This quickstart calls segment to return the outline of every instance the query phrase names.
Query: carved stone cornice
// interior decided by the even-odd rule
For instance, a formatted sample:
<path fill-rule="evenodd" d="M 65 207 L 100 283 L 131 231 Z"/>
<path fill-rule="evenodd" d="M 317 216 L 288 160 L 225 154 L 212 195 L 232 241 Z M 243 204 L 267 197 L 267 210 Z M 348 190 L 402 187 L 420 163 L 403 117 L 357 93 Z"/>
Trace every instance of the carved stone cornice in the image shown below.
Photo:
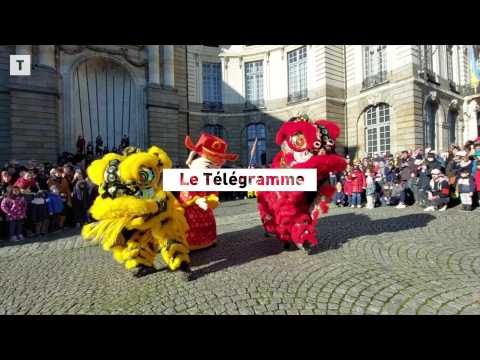
<path fill-rule="evenodd" d="M 58 45 L 58 48 L 62 51 L 70 55 L 75 55 L 81 53 L 87 49 L 96 52 L 106 53 L 110 55 L 115 55 L 122 56 L 127 62 L 136 67 L 144 67 L 148 63 L 148 59 L 146 57 L 142 60 L 139 61 L 131 58 L 129 54 L 129 49 L 124 47 L 123 47 L 118 50 L 111 49 L 99 46 L 93 45 L 76 45 L 66 47 L 65 45 Z M 143 44 L 138 46 L 138 51 L 142 51 L 145 47 Z"/>

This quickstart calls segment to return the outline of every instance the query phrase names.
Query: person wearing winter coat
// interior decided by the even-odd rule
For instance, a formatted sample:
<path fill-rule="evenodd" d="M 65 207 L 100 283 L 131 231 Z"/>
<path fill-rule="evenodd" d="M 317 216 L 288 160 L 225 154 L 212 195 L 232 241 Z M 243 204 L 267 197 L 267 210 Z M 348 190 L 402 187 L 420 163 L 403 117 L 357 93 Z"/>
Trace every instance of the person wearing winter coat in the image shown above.
<path fill-rule="evenodd" d="M 362 207 L 361 202 L 362 204 L 362 194 L 366 187 L 366 181 L 364 173 L 359 169 L 359 166 L 355 166 L 351 176 L 352 178 L 352 203 L 351 207 L 355 207 L 360 208 Z"/>
<path fill-rule="evenodd" d="M 15 186 L 8 188 L 6 196 L 3 199 L 0 205 L 1 210 L 5 213 L 8 224 L 9 231 L 10 241 L 14 242 L 23 240 L 24 238 L 22 233 L 23 231 L 23 222 L 26 217 L 26 202 L 24 198 L 21 194 L 19 188 Z"/>
<path fill-rule="evenodd" d="M 39 188 L 39 186 L 37 182 L 34 177 L 34 175 L 32 171 L 25 171 L 22 177 L 21 177 L 15 182 L 14 186 L 18 187 L 22 193 L 27 192 L 37 192 Z"/>
<path fill-rule="evenodd" d="M 338 207 L 343 206 L 345 203 L 345 195 L 342 188 L 342 184 L 340 181 L 335 184 L 336 190 L 334 198 L 335 203 L 337 206 Z"/>
<path fill-rule="evenodd" d="M 376 190 L 375 181 L 372 172 L 369 170 L 367 170 L 366 175 L 366 195 L 367 203 L 366 208 L 369 209 L 373 209 L 375 206 L 375 194 Z"/>
<path fill-rule="evenodd" d="M 419 202 L 420 206 L 425 206 L 427 201 L 427 191 L 429 186 L 430 180 L 430 176 L 429 176 L 426 162 L 422 162 L 422 163 L 419 168 L 417 185 L 418 191 L 417 190 L 418 197 L 417 201 Z"/>
<path fill-rule="evenodd" d="M 47 203 L 50 219 L 50 223 L 51 231 L 57 231 L 63 229 L 64 213 L 64 204 L 60 195 L 59 190 L 56 186 L 52 186 L 48 195 L 47 199 L 48 199 Z M 63 216 L 63 221 L 61 220 Z"/>
<path fill-rule="evenodd" d="M 427 190 L 429 205 L 424 211 L 436 211 L 434 210 L 444 211 L 446 210 L 450 199 L 450 188 L 448 183 L 448 179 L 442 174 L 441 170 L 437 169 L 432 169 L 431 174 L 432 178 L 430 182 Z"/>
<path fill-rule="evenodd" d="M 84 179 L 82 174 L 76 174 L 76 181 L 74 186 L 72 199 L 74 220 L 76 225 L 76 227 L 80 227 L 87 222 L 87 218 L 90 200 L 89 198 L 90 190 L 87 183 Z"/>
<path fill-rule="evenodd" d="M 12 177 L 8 171 L 3 171 L 1 172 L 0 181 L 0 198 L 4 196 L 7 192 L 8 187 L 9 187 L 13 186 L 14 182 Z"/>
<path fill-rule="evenodd" d="M 471 170 L 469 166 L 460 169 L 459 172 L 460 177 L 457 181 L 457 189 L 458 193 L 459 193 L 463 211 L 472 211 L 473 197 L 476 189 L 476 185 L 475 180 L 471 175 Z"/>
<path fill-rule="evenodd" d="M 352 180 L 351 173 L 347 173 L 344 179 L 343 188 L 344 193 L 347 198 L 348 206 L 352 206 Z"/>
<path fill-rule="evenodd" d="M 32 221 L 34 225 L 34 232 L 35 236 L 43 236 L 48 233 L 49 219 L 48 201 L 46 198 L 46 193 L 43 191 L 38 191 L 35 195 L 30 205 L 31 207 L 31 215 Z"/>
<path fill-rule="evenodd" d="M 429 151 L 427 152 L 426 161 L 427 167 L 429 175 L 431 175 L 431 172 L 435 169 L 442 170 L 442 166 L 440 162 L 436 159 L 435 154 L 433 151 Z"/>

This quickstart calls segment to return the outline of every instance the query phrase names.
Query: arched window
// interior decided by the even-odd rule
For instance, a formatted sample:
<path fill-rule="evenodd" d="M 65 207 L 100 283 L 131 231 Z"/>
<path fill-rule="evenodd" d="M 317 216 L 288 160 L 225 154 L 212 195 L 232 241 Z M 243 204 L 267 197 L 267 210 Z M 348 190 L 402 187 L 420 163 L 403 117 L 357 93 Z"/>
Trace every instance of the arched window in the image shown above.
<path fill-rule="evenodd" d="M 202 131 L 221 138 L 224 139 L 225 139 L 225 130 L 223 126 L 218 124 L 206 124 L 202 130 Z"/>
<path fill-rule="evenodd" d="M 378 105 L 369 107 L 365 114 L 365 118 L 366 152 L 370 155 L 377 153 L 385 154 L 390 151 L 390 106 L 387 104 L 380 104 Z"/>
<path fill-rule="evenodd" d="M 435 150 L 436 144 L 436 114 L 438 107 L 438 105 L 427 100 L 425 107 L 425 125 L 424 129 L 425 147 L 428 147 Z"/>
<path fill-rule="evenodd" d="M 250 160 L 251 156 L 252 148 L 256 142 L 255 152 L 251 160 L 251 164 L 253 164 L 257 167 L 264 165 L 266 165 L 267 160 L 266 157 L 266 126 L 262 123 L 252 123 L 247 125 L 246 129 L 247 151 L 248 151 L 246 159 L 247 159 L 247 164 L 250 165 Z"/>
<path fill-rule="evenodd" d="M 447 117 L 448 131 L 448 145 L 455 144 L 457 143 L 456 132 L 457 122 L 457 118 L 458 114 L 457 112 L 453 110 L 449 110 L 448 113 Z"/>

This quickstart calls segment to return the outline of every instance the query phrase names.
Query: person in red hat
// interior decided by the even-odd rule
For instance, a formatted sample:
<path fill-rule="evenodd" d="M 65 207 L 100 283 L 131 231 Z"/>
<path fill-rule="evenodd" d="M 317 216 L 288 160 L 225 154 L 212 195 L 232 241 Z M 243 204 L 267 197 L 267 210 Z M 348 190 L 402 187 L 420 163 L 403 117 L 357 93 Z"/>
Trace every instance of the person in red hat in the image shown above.
<path fill-rule="evenodd" d="M 180 201 L 185 210 L 185 215 L 189 228 L 187 235 L 187 241 L 191 250 L 203 249 L 211 246 L 215 244 L 217 236 L 216 231 L 216 224 L 213 211 L 219 204 L 218 192 L 191 192 L 181 192 L 179 196 Z M 185 146 L 191 151 L 186 162 L 187 166 L 192 169 L 221 168 L 226 161 L 234 161 L 238 158 L 238 154 L 227 153 L 228 145 L 223 139 L 206 133 L 202 133 L 196 145 L 194 145 L 189 135 L 185 137 Z"/>

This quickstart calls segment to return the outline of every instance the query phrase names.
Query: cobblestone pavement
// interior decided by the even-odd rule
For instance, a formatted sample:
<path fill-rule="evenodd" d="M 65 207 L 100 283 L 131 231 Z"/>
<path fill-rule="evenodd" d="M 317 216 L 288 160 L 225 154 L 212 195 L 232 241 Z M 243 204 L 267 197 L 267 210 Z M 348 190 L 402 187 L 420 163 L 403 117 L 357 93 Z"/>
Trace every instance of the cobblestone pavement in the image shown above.
<path fill-rule="evenodd" d="M 319 221 L 321 245 L 317 254 L 308 256 L 300 251 L 283 251 L 280 243 L 274 239 L 264 237 L 254 199 L 223 203 L 217 211 L 219 238 L 217 247 L 193 253 L 192 258 L 196 279 L 191 282 L 182 282 L 180 274 L 163 270 L 136 280 L 98 246 L 84 242 L 73 229 L 59 238 L 52 237 L 42 242 L 0 245 L 0 314 L 288 314 L 480 314 L 480 210 L 465 214 L 455 208 L 443 213 L 424 213 L 417 208 L 399 209 L 334 209 Z"/>

